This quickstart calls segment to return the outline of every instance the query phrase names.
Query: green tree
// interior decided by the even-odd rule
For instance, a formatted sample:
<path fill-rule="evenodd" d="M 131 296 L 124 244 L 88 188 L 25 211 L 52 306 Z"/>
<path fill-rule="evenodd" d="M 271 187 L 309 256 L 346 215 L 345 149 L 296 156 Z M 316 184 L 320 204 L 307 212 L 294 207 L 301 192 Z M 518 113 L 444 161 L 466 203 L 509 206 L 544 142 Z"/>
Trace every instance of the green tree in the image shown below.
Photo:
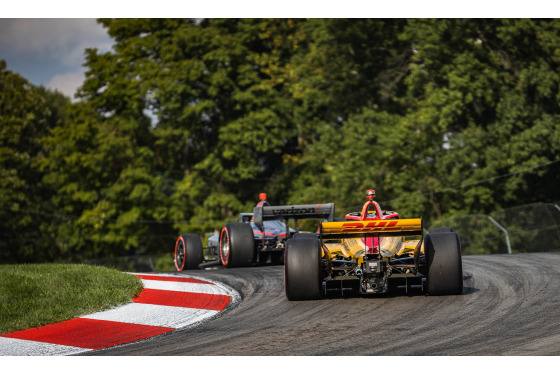
<path fill-rule="evenodd" d="M 37 166 L 37 161 L 46 154 L 41 138 L 51 129 L 65 123 L 67 109 L 70 104 L 69 100 L 60 94 L 46 90 L 42 87 L 35 87 L 18 74 L 7 70 L 6 62 L 0 61 L 0 192 L 0 262 L 34 262 L 52 260 L 58 256 L 56 244 L 56 225 L 58 220 L 49 201 L 54 191 L 42 181 L 43 175 Z"/>
<path fill-rule="evenodd" d="M 353 89 L 359 96 L 343 91 L 345 87 L 353 87 L 351 75 L 343 71 L 357 72 L 367 66 L 364 62 L 354 64 L 357 58 L 345 52 L 349 47 L 336 38 L 341 32 L 326 32 L 335 22 L 321 28 L 321 37 L 313 40 L 327 40 L 325 48 L 310 48 L 309 65 L 299 67 L 308 72 L 307 91 L 320 95 L 321 90 L 312 90 L 313 84 L 321 81 L 326 91 L 335 90 L 336 84 L 329 85 L 329 67 L 340 74 L 333 82 L 340 82 L 341 91 L 330 100 L 323 96 L 332 109 L 340 102 L 347 111 L 340 108 L 330 117 L 313 123 L 318 132 L 309 138 L 311 143 L 297 160 L 300 176 L 292 196 L 338 196 L 341 206 L 359 207 L 364 188 L 377 188 L 379 199 L 407 216 L 422 216 L 428 220 L 451 215 L 488 212 L 500 208 L 528 202 L 555 199 L 554 187 L 558 181 L 558 81 L 558 38 L 554 37 L 559 28 L 556 20 L 418 20 L 407 20 L 405 25 L 376 28 L 396 30 L 394 34 L 386 34 L 389 53 L 372 42 L 370 51 L 361 51 L 364 56 L 382 56 L 373 60 L 387 62 L 375 66 L 371 81 L 358 74 L 363 79 Z M 349 40 L 355 43 L 365 28 L 358 24 L 357 31 Z M 327 52 L 332 47 L 334 56 L 343 56 L 338 61 Z M 366 94 L 364 87 L 376 88 Z M 388 100 L 383 98 L 384 92 L 390 92 Z"/>
<path fill-rule="evenodd" d="M 559 40 L 552 35 L 557 35 L 559 24 L 556 20 L 420 20 L 412 22 L 407 35 L 415 42 L 416 52 L 413 61 L 413 73 L 407 79 L 411 88 L 409 99 L 422 98 L 415 107 L 416 119 L 427 113 L 435 131 L 432 135 L 440 145 L 423 164 L 433 165 L 429 177 L 436 177 L 431 188 L 417 191 L 429 195 L 438 192 L 430 203 L 432 214 L 436 216 L 486 212 L 528 202 L 549 200 L 555 196 L 550 188 L 558 182 L 558 164 L 537 167 L 560 159 L 558 136 L 558 54 Z"/>
<path fill-rule="evenodd" d="M 115 41 L 111 52 L 86 51 L 86 79 L 78 94 L 79 102 L 71 105 L 59 95 L 29 85 L 25 80 L 2 69 L 2 117 L 1 142 L 3 228 L 14 227 L 20 242 L 26 229 L 37 233 L 59 256 L 75 259 L 131 253 L 168 252 L 179 231 L 203 233 L 220 227 L 224 222 L 253 207 L 259 192 L 268 193 L 271 204 L 336 202 L 338 216 L 361 207 L 366 189 L 375 188 L 383 207 L 398 210 L 404 217 L 421 216 L 428 222 L 468 214 L 483 214 L 523 203 L 558 201 L 557 186 L 560 181 L 559 24 L 557 20 L 503 19 L 351 19 L 103 19 L 99 21 Z M 30 212 L 49 214 L 48 224 Z M 33 254 L 33 240 L 21 253 Z"/>
<path fill-rule="evenodd" d="M 249 20 L 105 19 L 100 21 L 115 41 L 112 52 L 86 51 L 86 79 L 77 96 L 81 101 L 72 110 L 70 124 L 56 128 L 46 140 L 50 150 L 42 165 L 48 184 L 60 192 L 53 200 L 56 207 L 72 218 L 59 228 L 59 237 L 75 258 L 152 251 L 168 251 L 178 230 L 201 232 L 218 227 L 225 219 L 253 206 L 256 198 L 283 165 L 283 154 L 292 149 L 298 134 L 293 130 L 291 97 L 284 90 L 285 65 L 298 46 L 298 22 L 286 20 Z"/>
<path fill-rule="evenodd" d="M 300 202 L 321 199 L 333 201 L 339 206 L 342 214 L 346 208 L 358 206 L 363 202 L 365 190 L 374 187 L 386 198 L 391 197 L 383 193 L 385 184 L 382 176 L 389 171 L 381 167 L 380 152 L 384 150 L 382 134 L 394 130 L 396 119 L 407 110 L 401 103 L 400 96 L 404 90 L 404 80 L 409 70 L 408 61 L 412 51 L 408 43 L 399 38 L 406 24 L 406 20 L 312 20 L 305 26 L 308 39 L 306 49 L 292 59 L 293 71 L 290 89 L 296 104 L 296 122 L 301 131 L 299 154 L 286 156 L 286 167 L 295 178 L 289 199 Z M 396 142 L 389 136 L 390 145 Z"/>

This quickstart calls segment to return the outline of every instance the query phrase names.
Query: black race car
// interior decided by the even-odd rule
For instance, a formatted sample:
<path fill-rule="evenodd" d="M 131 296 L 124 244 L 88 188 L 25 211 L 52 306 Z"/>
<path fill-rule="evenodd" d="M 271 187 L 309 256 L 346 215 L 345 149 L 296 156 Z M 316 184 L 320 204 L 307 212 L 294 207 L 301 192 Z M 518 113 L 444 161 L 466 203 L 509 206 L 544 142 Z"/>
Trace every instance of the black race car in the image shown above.
<path fill-rule="evenodd" d="M 259 194 L 260 201 L 254 209 L 253 213 L 241 213 L 237 222 L 224 225 L 221 229 L 219 235 L 215 235 L 208 238 L 206 248 L 202 244 L 200 236 L 196 234 L 181 234 L 176 241 L 174 256 L 175 268 L 179 271 L 222 265 L 226 267 L 239 267 L 270 263 L 282 265 L 284 261 L 285 242 L 292 237 L 306 235 L 299 230 L 299 219 L 316 219 L 325 221 L 333 221 L 334 215 L 334 203 L 325 204 L 270 206 L 266 200 L 266 194 Z M 203 249 L 208 249 L 211 258 L 205 259 L 203 253 Z M 289 228 L 289 219 L 293 220 L 294 228 Z"/>

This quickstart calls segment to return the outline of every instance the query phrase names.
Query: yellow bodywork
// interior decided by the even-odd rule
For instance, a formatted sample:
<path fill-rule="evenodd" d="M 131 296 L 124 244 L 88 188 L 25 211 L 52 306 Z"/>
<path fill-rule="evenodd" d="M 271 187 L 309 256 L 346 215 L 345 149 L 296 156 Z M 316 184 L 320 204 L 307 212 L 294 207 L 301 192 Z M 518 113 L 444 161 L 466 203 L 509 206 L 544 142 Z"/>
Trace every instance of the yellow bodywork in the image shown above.
<path fill-rule="evenodd" d="M 364 239 L 364 234 L 370 233 L 379 235 L 379 252 L 383 261 L 389 261 L 391 258 L 409 255 L 410 257 L 414 257 L 414 252 L 420 245 L 420 251 L 423 252 L 423 243 L 422 236 L 417 234 L 422 231 L 422 223 L 420 218 L 416 219 L 379 220 L 357 221 L 333 222 L 323 222 L 321 225 L 321 234 L 325 237 L 322 241 L 322 254 L 329 264 L 335 258 L 342 258 L 350 260 L 357 261 L 358 265 L 362 264 L 367 249 Z M 391 236 L 384 236 L 384 233 Z M 402 237 L 398 235 L 402 233 Z"/>
<path fill-rule="evenodd" d="M 403 232 L 406 236 L 406 232 L 416 232 L 422 230 L 422 221 L 420 217 L 415 219 L 402 219 L 380 220 L 355 221 L 335 222 L 325 222 L 321 223 L 321 233 L 326 235 L 333 234 L 346 234 L 353 233 L 357 234 L 383 232 Z"/>

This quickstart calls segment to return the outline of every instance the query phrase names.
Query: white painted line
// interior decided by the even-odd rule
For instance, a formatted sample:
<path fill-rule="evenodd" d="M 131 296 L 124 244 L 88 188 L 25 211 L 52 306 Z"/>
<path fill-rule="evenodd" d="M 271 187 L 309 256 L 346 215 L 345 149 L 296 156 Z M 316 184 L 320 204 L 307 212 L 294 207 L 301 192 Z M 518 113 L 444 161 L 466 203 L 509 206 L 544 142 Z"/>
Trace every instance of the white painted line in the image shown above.
<path fill-rule="evenodd" d="M 212 283 L 215 288 L 216 292 L 210 292 L 213 294 L 229 295 L 231 299 L 231 304 L 235 304 L 241 300 L 241 298 L 239 294 L 236 290 L 229 286 L 220 282 L 204 277 L 196 275 L 196 276 L 177 273 L 170 274 L 162 273 L 156 273 L 158 274 L 150 273 L 129 273 L 136 275 L 146 275 L 151 276 L 155 275 L 163 277 L 173 277 L 192 278 Z M 212 286 L 211 284 L 206 286 Z M 197 290 L 192 292 L 198 292 Z M 191 292 L 190 290 L 186 292 Z M 206 291 L 202 293 L 207 293 Z M 161 281 L 162 283 L 165 281 Z M 141 281 L 145 282 L 144 280 Z"/>
<path fill-rule="evenodd" d="M 142 279 L 143 284 L 145 289 L 151 289 L 183 292 L 200 293 L 219 295 L 230 295 L 227 290 L 221 287 L 218 287 L 214 284 L 190 283 L 181 282 L 148 280 Z"/>
<path fill-rule="evenodd" d="M 156 305 L 136 303 L 132 303 L 106 311 L 89 314 L 80 318 L 86 318 L 110 321 L 120 322 L 175 328 L 180 328 L 200 323 L 200 322 L 213 317 L 220 312 L 212 310 Z"/>
<path fill-rule="evenodd" d="M 92 349 L 87 349 L 69 346 L 34 341 L 4 337 L 0 337 L 0 356 L 48 356 L 71 355 L 89 351 Z"/>

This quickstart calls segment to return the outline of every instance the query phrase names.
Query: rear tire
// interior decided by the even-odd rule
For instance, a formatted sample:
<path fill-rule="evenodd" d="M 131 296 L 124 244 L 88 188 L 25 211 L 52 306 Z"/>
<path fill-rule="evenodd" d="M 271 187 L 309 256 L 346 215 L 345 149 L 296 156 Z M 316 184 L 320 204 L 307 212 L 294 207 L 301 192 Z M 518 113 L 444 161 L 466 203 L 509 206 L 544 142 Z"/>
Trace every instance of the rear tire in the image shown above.
<path fill-rule="evenodd" d="M 298 238 L 288 240 L 286 244 L 284 269 L 285 289 L 286 297 L 290 300 L 309 300 L 318 299 L 322 297 L 321 286 L 321 251 L 320 240 L 313 238 Z"/>
<path fill-rule="evenodd" d="M 254 240 L 253 231 L 249 223 L 229 223 L 223 226 L 220 235 L 219 250 L 220 260 L 225 268 L 249 266 L 253 263 L 254 251 Z"/>
<path fill-rule="evenodd" d="M 203 253 L 202 242 L 199 236 L 194 234 L 184 234 L 179 236 L 176 242 L 174 258 L 175 267 L 177 271 L 198 269 L 198 265 L 203 262 Z"/>
<path fill-rule="evenodd" d="M 439 227 L 437 228 L 431 229 L 429 233 L 432 234 L 446 232 L 454 232 L 454 230 L 450 227 Z"/>
<path fill-rule="evenodd" d="M 425 254 L 427 273 L 427 293 L 430 295 L 444 295 L 461 294 L 463 290 L 462 262 L 460 246 L 460 240 L 458 234 L 454 232 L 431 232 L 425 238 Z"/>

